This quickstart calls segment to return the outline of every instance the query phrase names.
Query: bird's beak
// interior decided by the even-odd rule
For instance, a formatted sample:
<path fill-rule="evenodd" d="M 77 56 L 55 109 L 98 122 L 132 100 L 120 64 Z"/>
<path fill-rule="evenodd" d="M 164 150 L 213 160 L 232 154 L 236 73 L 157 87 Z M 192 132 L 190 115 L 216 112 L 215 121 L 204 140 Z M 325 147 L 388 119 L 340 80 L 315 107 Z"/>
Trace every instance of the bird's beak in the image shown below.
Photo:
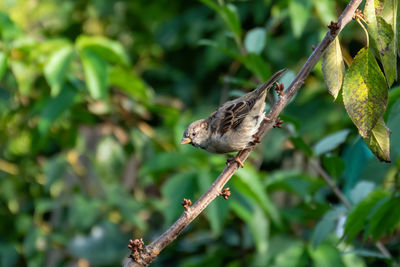
<path fill-rule="evenodd" d="M 188 144 L 189 144 L 193 141 L 189 138 L 183 137 L 180 143 L 181 145 Z"/>

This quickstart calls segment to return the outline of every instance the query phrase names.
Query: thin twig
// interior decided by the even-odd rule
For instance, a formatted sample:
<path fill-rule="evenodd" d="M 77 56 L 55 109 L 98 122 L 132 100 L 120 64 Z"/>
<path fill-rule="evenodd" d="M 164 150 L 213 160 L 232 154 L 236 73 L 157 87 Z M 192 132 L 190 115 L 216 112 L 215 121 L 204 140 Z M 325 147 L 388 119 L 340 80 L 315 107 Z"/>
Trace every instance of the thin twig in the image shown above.
<path fill-rule="evenodd" d="M 333 179 L 332 178 L 323 168 L 317 161 L 313 160 L 311 160 L 310 165 L 321 176 L 341 202 L 345 205 L 348 210 L 350 210 L 352 206 L 345 196 L 341 191 L 335 184 Z M 376 248 L 387 258 L 389 259 L 393 259 L 391 254 L 388 250 L 381 242 L 382 241 L 377 241 L 375 244 Z M 399 267 L 399 265 L 394 259 L 393 261 L 393 266 L 398 267 Z"/>
<path fill-rule="evenodd" d="M 181 216 L 170 228 L 154 241 L 140 251 L 140 257 L 136 257 L 136 262 L 132 259 L 125 265 L 126 267 L 141 266 L 145 266 L 151 263 L 163 249 L 179 236 L 183 229 L 191 223 L 215 198 L 219 196 L 224 186 L 238 169 L 238 164 L 229 164 L 205 193 L 187 210 L 185 210 Z M 337 23 L 331 23 L 330 30 L 312 53 L 291 84 L 285 92 L 274 105 L 268 115 L 269 120 L 264 122 L 261 126 L 257 135 L 261 138 L 273 127 L 280 113 L 299 89 L 326 49 L 347 23 L 351 21 L 356 9 L 360 4 L 362 0 L 352 0 L 348 5 L 341 15 Z M 238 152 L 238 156 L 242 163 L 247 159 L 253 148 Z"/>

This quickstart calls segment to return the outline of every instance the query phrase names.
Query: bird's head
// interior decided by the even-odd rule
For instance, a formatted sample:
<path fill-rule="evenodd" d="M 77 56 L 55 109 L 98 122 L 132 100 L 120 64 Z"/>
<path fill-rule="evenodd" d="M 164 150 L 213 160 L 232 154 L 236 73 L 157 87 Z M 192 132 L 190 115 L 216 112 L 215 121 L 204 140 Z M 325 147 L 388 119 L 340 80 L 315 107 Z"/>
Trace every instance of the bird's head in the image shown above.
<path fill-rule="evenodd" d="M 180 143 L 181 145 L 186 144 L 191 144 L 196 147 L 202 147 L 209 137 L 208 125 L 207 120 L 203 119 L 194 122 L 189 125 L 186 129 L 184 133 Z"/>

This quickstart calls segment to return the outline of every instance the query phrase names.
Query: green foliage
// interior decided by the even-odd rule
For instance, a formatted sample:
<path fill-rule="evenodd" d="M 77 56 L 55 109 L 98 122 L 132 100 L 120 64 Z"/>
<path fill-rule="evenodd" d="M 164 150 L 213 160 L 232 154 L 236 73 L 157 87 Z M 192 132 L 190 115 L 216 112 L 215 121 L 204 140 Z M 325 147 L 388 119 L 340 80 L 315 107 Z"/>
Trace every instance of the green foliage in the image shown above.
<path fill-rule="evenodd" d="M 67 266 L 72 265 L 117 266 L 126 260 L 129 252 L 126 247 L 128 239 L 142 237 L 148 245 L 182 214 L 182 198 L 189 198 L 195 202 L 225 167 L 225 156 L 209 154 L 189 146 L 178 146 L 185 126 L 195 119 L 206 116 L 227 99 L 253 89 L 279 68 L 289 69 L 281 81 L 288 87 L 316 44 L 327 30 L 326 26 L 345 8 L 345 1 L 216 1 L 210 0 L 178 2 L 163 0 L 144 4 L 139 1 L 35 1 L 0 1 L 0 229 L 0 266 Z M 393 53 L 398 44 L 398 1 L 387 0 L 372 10 L 375 18 L 368 26 L 372 47 L 356 51 L 365 45 L 364 32 L 352 21 L 340 35 L 341 47 L 337 38 L 299 92 L 282 113 L 283 128 L 272 130 L 228 184 L 232 193 L 228 201 L 219 197 L 170 245 L 159 254 L 154 266 L 364 266 L 388 264 L 385 258 L 368 241 L 383 238 L 392 255 L 398 256 L 399 199 L 397 190 L 400 152 L 400 95 Z M 319 163 L 353 206 L 349 211 L 342 206 L 310 162 Z M 342 104 L 342 95 L 346 108 L 364 115 L 362 120 L 349 115 L 365 137 L 364 142 L 352 128 Z M 268 108 L 279 96 L 271 91 Z M 378 157 L 391 163 L 377 162 L 371 151 Z M 343 60 L 353 64 L 345 71 Z M 326 94 L 326 86 L 335 99 Z M 380 54 L 379 47 L 387 50 Z"/>

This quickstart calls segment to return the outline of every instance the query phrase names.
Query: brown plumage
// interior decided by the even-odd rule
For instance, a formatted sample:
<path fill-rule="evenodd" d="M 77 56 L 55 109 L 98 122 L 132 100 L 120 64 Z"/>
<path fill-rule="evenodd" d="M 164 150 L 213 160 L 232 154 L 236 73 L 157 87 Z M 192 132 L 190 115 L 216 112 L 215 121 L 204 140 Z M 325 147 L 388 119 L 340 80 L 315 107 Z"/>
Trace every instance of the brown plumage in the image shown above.
<path fill-rule="evenodd" d="M 207 118 L 196 121 L 190 124 L 184 132 L 181 144 L 191 144 L 196 147 L 199 147 L 213 153 L 226 153 L 238 151 L 248 148 L 253 145 L 254 136 L 257 132 L 259 127 L 265 116 L 265 99 L 268 91 L 279 78 L 284 74 L 285 70 L 281 70 L 273 74 L 269 80 L 255 90 L 241 97 L 225 103 L 216 110 Z"/>

